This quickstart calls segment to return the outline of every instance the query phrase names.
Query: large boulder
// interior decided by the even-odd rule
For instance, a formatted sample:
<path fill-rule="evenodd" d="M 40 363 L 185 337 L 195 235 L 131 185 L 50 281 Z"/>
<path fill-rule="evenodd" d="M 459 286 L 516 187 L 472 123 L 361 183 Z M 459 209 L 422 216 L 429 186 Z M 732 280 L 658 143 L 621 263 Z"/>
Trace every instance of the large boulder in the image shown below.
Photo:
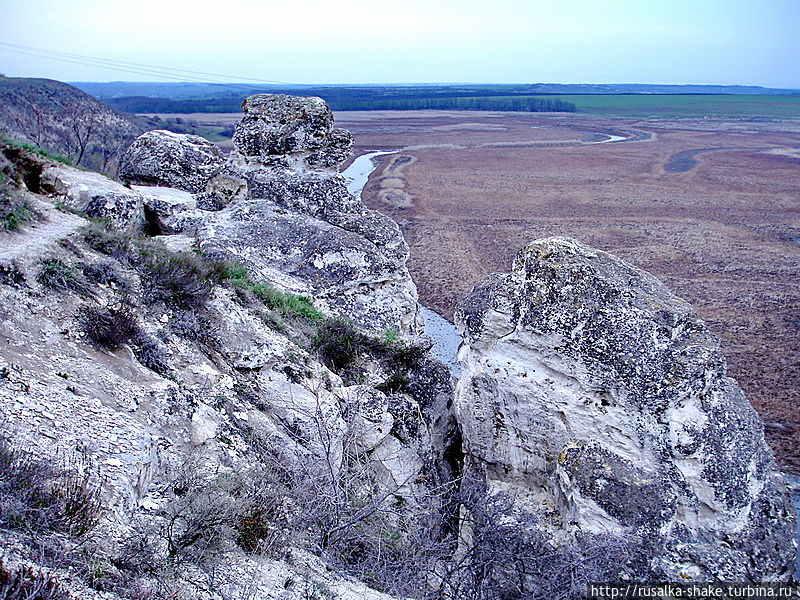
<path fill-rule="evenodd" d="M 207 183 L 222 170 L 224 159 L 222 151 L 212 143 L 202 137 L 194 135 L 179 134 L 164 130 L 153 130 L 145 133 L 138 137 L 125 152 L 119 165 L 118 174 L 123 181 L 136 185 L 173 187 L 193 193 L 204 192 Z"/>
<path fill-rule="evenodd" d="M 238 156 L 245 161 L 256 160 L 268 165 L 287 165 L 301 163 L 305 167 L 333 169 L 349 156 L 353 143 L 352 135 L 346 130 L 333 128 L 333 113 L 323 99 L 316 97 L 303 97 L 275 94 L 256 94 L 245 99 L 242 106 L 244 116 L 236 128 L 233 140 Z"/>
<path fill-rule="evenodd" d="M 644 554 L 646 567 L 636 567 L 632 575 L 673 580 L 784 580 L 795 570 L 794 513 L 786 488 L 763 436 L 762 423 L 734 380 L 727 378 L 718 340 L 685 302 L 676 297 L 659 280 L 613 256 L 564 238 L 550 238 L 533 242 L 519 253 L 509 274 L 494 274 L 478 285 L 456 310 L 456 322 L 465 339 L 458 358 L 464 370 L 456 389 L 456 408 L 470 465 L 485 476 L 491 493 L 507 492 L 518 510 L 560 540 L 581 532 L 644 540 L 652 547 Z"/>

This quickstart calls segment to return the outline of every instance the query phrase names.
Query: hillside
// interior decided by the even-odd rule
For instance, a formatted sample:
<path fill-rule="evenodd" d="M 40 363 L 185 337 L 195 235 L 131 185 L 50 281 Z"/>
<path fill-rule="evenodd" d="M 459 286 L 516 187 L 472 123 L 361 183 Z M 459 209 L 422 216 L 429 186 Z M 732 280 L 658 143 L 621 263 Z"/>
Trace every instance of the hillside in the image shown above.
<path fill-rule="evenodd" d="M 16 143 L 32 145 L 80 165 L 111 173 L 115 169 L 119 154 L 130 141 L 147 128 L 143 121 L 116 111 L 77 88 L 62 82 L 46 79 L 0 77 L 0 134 Z"/>
<path fill-rule="evenodd" d="M 735 381 L 727 377 L 719 341 L 690 307 L 653 276 L 605 252 L 559 236 L 526 243 L 506 273 L 495 273 L 477 284 L 458 305 L 454 321 L 462 337 L 458 373 L 433 357 L 407 260 L 410 252 L 397 223 L 353 196 L 338 168 L 354 146 L 351 132 L 334 126 L 333 113 L 322 99 L 265 94 L 247 98 L 229 156 L 205 139 L 158 130 L 143 133 L 125 150 L 117 182 L 0 144 L 0 172 L 8 182 L 0 197 L 0 440 L 0 584 L 25 599 L 44 589 L 49 600 L 232 600 L 482 600 L 583 599 L 588 581 L 790 581 L 794 570 L 795 518 L 785 482 L 764 439 L 762 423 Z"/>

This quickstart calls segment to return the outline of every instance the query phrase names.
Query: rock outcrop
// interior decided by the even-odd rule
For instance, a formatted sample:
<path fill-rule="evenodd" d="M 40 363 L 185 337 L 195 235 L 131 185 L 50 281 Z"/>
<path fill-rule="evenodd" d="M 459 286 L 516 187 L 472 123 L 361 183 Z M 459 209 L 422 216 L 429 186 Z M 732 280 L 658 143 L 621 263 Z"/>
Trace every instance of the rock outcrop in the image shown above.
<path fill-rule="evenodd" d="M 170 187 L 194 193 L 199 193 L 204 191 L 208 182 L 219 173 L 225 160 L 222 152 L 216 145 L 197 135 L 179 134 L 164 130 L 153 130 L 140 135 L 126 150 L 119 165 L 118 172 L 120 179 L 133 185 Z"/>
<path fill-rule="evenodd" d="M 640 566 L 631 573 L 636 578 L 757 581 L 788 578 L 794 569 L 794 515 L 786 488 L 764 439 L 761 422 L 735 381 L 725 376 L 725 364 L 718 341 L 688 305 L 673 295 L 655 278 L 610 255 L 567 239 L 550 238 L 533 242 L 519 253 L 509 274 L 494 274 L 478 285 L 460 305 L 455 316 L 465 340 L 458 357 L 464 369 L 456 390 L 456 408 L 472 469 L 485 474 L 491 493 L 509 493 L 517 510 L 558 540 L 583 531 L 645 540 L 649 545 L 644 571 Z"/>
<path fill-rule="evenodd" d="M 354 320 L 360 326 L 376 332 L 393 328 L 404 334 L 416 334 L 421 328 L 416 288 L 405 266 L 409 251 L 396 222 L 368 208 L 346 191 L 346 183 L 334 168 L 351 153 L 352 135 L 333 126 L 333 113 L 322 99 L 266 94 L 248 97 L 243 104 L 245 115 L 235 130 L 233 154 L 223 163 L 217 150 L 198 138 L 159 131 L 148 132 L 137 139 L 123 156 L 120 174 L 143 198 L 149 228 L 160 233 L 185 234 L 196 238 L 198 247 L 215 258 L 240 262 L 265 279 L 291 292 L 313 297 L 325 311 Z M 195 193 L 194 203 L 156 189 L 152 185 L 172 187 Z"/>
<path fill-rule="evenodd" d="M 323 99 L 315 97 L 302 97 L 273 94 L 259 94 L 246 98 L 242 106 L 244 117 L 237 126 L 233 139 L 240 160 L 246 163 L 252 160 L 264 165 L 301 166 L 320 169 L 334 169 L 350 155 L 353 143 L 352 135 L 346 130 L 333 127 L 333 113 Z"/>

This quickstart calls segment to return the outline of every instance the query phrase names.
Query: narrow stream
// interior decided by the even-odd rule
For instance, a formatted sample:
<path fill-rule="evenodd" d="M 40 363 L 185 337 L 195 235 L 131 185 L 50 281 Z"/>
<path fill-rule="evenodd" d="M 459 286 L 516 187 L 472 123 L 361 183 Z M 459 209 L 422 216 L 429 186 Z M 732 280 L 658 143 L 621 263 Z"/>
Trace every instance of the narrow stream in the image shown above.
<path fill-rule="evenodd" d="M 421 310 L 425 324 L 425 334 L 432 339 L 434 344 L 431 350 L 431 355 L 448 366 L 452 374 L 457 378 L 460 373 L 460 367 L 457 361 L 457 352 L 462 341 L 462 337 L 451 322 L 442 317 L 437 313 L 421 305 Z"/>
<path fill-rule="evenodd" d="M 602 140 L 592 143 L 597 144 L 607 143 L 614 142 L 629 139 L 625 136 L 621 136 L 609 134 L 604 134 L 607 135 L 607 139 Z"/>
<path fill-rule="evenodd" d="M 432 310 L 424 306 L 420 305 L 425 324 L 425 333 L 433 342 L 431 354 L 450 368 L 454 376 L 458 376 L 460 370 L 456 358 L 458 348 L 462 340 L 460 335 L 453 324 Z M 398 151 L 371 151 L 356 158 L 341 174 L 346 178 L 348 191 L 356 197 L 361 198 L 362 191 L 372 173 L 377 167 L 378 162 L 375 158 L 386 155 L 394 154 Z"/>
<path fill-rule="evenodd" d="M 396 150 L 388 151 L 371 151 L 356 158 L 342 173 L 346 180 L 348 191 L 359 199 L 362 199 L 361 195 L 364 187 L 373 171 L 377 168 L 377 163 L 374 159 L 381 156 L 395 154 Z"/>

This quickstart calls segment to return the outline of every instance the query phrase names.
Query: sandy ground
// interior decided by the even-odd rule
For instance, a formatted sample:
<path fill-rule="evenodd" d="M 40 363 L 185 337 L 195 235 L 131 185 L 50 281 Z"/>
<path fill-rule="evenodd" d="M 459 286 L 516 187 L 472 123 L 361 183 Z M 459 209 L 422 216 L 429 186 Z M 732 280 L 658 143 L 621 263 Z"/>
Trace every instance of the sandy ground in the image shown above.
<path fill-rule="evenodd" d="M 356 134 L 357 153 L 375 149 L 403 149 L 398 155 L 385 157 L 365 188 L 364 201 L 398 220 L 411 247 L 410 267 L 424 303 L 449 318 L 456 303 L 478 281 L 492 271 L 507 271 L 516 252 L 530 240 L 551 235 L 567 235 L 618 255 L 663 279 L 676 293 L 691 302 L 722 340 L 730 370 L 765 420 L 768 439 L 786 468 L 800 473 L 800 171 L 800 121 L 767 122 L 675 121 L 600 119 L 577 115 L 389 111 L 337 114 L 338 124 Z M 626 140 L 600 143 L 610 136 L 624 136 Z"/>

